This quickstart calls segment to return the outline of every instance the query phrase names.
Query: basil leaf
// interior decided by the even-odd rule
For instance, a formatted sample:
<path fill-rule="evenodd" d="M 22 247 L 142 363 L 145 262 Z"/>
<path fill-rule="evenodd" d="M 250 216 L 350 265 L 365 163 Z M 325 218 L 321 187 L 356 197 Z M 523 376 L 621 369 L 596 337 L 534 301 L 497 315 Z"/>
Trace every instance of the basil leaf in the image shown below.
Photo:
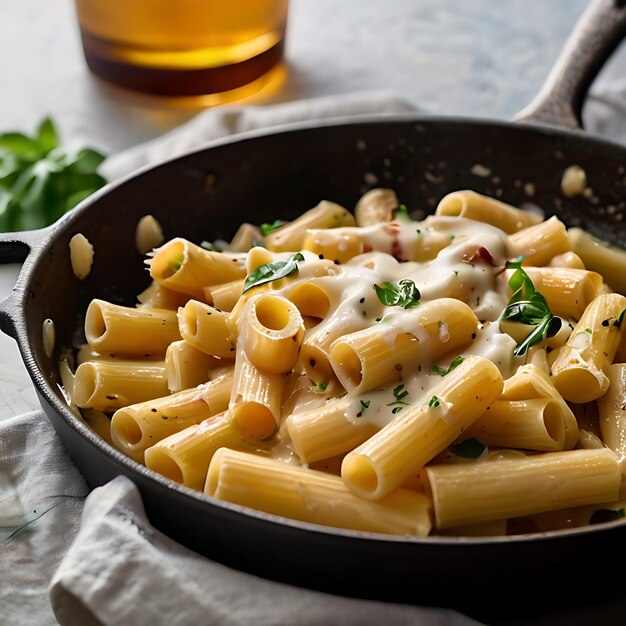
<path fill-rule="evenodd" d="M 38 142 L 21 133 L 15 132 L 8 132 L 0 135 L 0 148 L 13 153 L 19 158 L 31 163 L 43 157 L 45 154 Z"/>
<path fill-rule="evenodd" d="M 431 366 L 431 371 L 441 376 L 445 376 L 461 364 L 465 359 L 461 356 L 457 356 L 451 363 L 449 367 L 446 369 L 441 368 L 437 366 Z"/>
<path fill-rule="evenodd" d="M 268 235 L 279 228 L 287 223 L 286 221 L 278 219 L 273 222 L 272 224 L 266 223 L 261 224 L 260 227 L 261 234 L 264 236 Z"/>
<path fill-rule="evenodd" d="M 68 168 L 73 172 L 79 174 L 92 174 L 96 173 L 98 168 L 105 159 L 105 156 L 99 152 L 90 148 L 84 148 L 69 156 L 68 163 Z"/>
<path fill-rule="evenodd" d="M 40 123 L 33 137 L 17 132 L 10 132 L 0 135 L 0 189 L 4 190 L 0 199 L 0 231 L 16 231 L 41 228 L 52 223 L 108 182 L 96 172 L 105 157 L 99 152 L 90 148 L 68 151 L 59 146 L 59 138 L 55 125 L 49 117 Z"/>
<path fill-rule="evenodd" d="M 380 285 L 372 285 L 380 302 L 387 306 L 399 306 L 405 309 L 412 308 L 419 305 L 420 293 L 412 280 L 404 279 L 399 281 L 385 282 Z"/>
<path fill-rule="evenodd" d="M 486 449 L 485 445 L 475 438 L 470 438 L 452 447 L 453 454 L 465 458 L 478 458 L 483 454 Z"/>
<path fill-rule="evenodd" d="M 55 126 L 53 122 L 50 118 L 45 118 L 38 127 L 37 132 L 37 140 L 43 152 L 47 154 L 48 153 L 59 146 L 59 137 Z"/>
<path fill-rule="evenodd" d="M 258 267 L 252 273 L 246 277 L 242 293 L 244 293 L 253 287 L 280 279 L 298 271 L 297 261 L 304 261 L 304 256 L 300 253 L 296 253 L 287 261 L 275 261 Z"/>
<path fill-rule="evenodd" d="M 532 281 L 521 265 L 524 257 L 506 263 L 507 268 L 516 270 L 511 276 L 508 283 L 513 294 L 500 317 L 500 322 L 505 320 L 536 327 L 514 350 L 515 356 L 523 356 L 530 347 L 556 334 L 561 327 L 561 320 L 553 315 L 544 297 L 536 290 Z"/>

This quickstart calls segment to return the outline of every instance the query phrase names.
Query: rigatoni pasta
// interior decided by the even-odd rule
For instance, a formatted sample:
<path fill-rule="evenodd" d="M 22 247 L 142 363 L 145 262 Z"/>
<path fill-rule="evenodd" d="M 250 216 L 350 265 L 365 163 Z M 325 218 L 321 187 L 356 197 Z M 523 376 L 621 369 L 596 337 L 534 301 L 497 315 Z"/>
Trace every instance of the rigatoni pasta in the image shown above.
<path fill-rule="evenodd" d="M 613 291 L 619 283 L 614 272 L 607 278 L 578 235 L 554 216 L 544 220 L 522 209 L 471 190 L 453 191 L 441 199 L 435 214 L 417 222 L 392 189 L 372 189 L 357 200 L 354 213 L 326 199 L 293 221 L 242 225 L 230 242 L 200 245 L 176 236 L 145 256 L 151 279 L 135 306 L 122 306 L 96 297 L 89 305 L 82 339 L 60 366 L 69 407 L 121 452 L 167 478 L 215 498 L 310 523 L 398 535 L 482 535 L 518 532 L 526 519 L 553 525 L 590 524 L 597 509 L 620 515 L 619 497 L 624 497 L 626 379 L 622 323 L 626 314 L 626 297 Z M 568 510 L 586 512 L 565 523 Z"/>

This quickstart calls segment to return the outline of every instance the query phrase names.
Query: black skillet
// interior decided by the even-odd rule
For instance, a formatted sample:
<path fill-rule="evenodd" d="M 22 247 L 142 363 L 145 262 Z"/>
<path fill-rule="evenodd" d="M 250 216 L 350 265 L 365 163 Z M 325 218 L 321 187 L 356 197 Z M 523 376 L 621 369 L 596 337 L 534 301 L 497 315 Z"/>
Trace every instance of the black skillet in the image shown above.
<path fill-rule="evenodd" d="M 15 338 L 43 409 L 92 489 L 123 473 L 140 488 L 149 518 L 158 529 L 201 554 L 264 577 L 347 595 L 453 607 L 496 623 L 499 607 L 515 607 L 519 613 L 559 604 L 554 587 L 601 593 L 604 598 L 617 591 L 616 577 L 604 576 L 607 560 L 622 564 L 626 546 L 626 520 L 544 534 L 489 538 L 398 538 L 308 525 L 216 501 L 155 474 L 110 447 L 72 415 L 58 389 L 56 358 L 47 358 L 42 343 L 42 321 L 49 317 L 56 323 L 57 346 L 69 345 L 91 298 L 97 297 L 130 305 L 149 280 L 134 244 L 136 222 L 148 212 L 156 216 L 168 237 L 181 236 L 196 241 L 232 236 L 239 222 L 292 218 L 325 197 L 351 208 L 367 187 L 391 186 L 411 208 L 429 212 L 447 191 L 468 187 L 518 205 L 532 201 L 546 211 L 622 247 L 626 246 L 626 222 L 622 218 L 626 148 L 580 132 L 582 102 L 596 73 L 626 34 L 626 11 L 615 0 L 594 0 L 579 22 L 540 94 L 514 123 L 428 116 L 381 117 L 301 125 L 215 142 L 204 149 L 141 172 L 96 193 L 53 226 L 38 232 L 3 234 L 0 238 L 0 262 L 25 262 L 15 288 L 0 306 L 1 330 Z M 77 281 L 70 266 L 68 242 L 75 233 L 83 233 L 95 246 L 95 263 L 87 280 Z M 563 170 L 574 163 L 586 170 L 595 198 L 564 199 L 559 186 Z"/>

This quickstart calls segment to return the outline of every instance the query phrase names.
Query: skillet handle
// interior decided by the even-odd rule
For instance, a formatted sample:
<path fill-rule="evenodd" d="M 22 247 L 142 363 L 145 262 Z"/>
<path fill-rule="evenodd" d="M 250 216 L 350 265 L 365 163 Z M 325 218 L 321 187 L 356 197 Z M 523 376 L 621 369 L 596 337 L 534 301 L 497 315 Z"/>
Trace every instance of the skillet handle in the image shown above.
<path fill-rule="evenodd" d="M 582 128 L 581 114 L 584 101 L 591 84 L 602 67 L 626 35 L 626 0 L 592 0 L 579 19 L 567 40 L 561 53 L 537 96 L 521 111 L 514 116 L 514 121 L 552 125 L 576 129 Z"/>
<path fill-rule="evenodd" d="M 52 227 L 50 226 L 40 230 L 4 233 L 0 233 L 0 264 L 18 263 L 24 265 L 32 251 L 46 238 Z M 23 290 L 24 278 L 24 272 L 22 267 L 15 285 L 9 295 L 0 302 L 0 330 L 15 339 L 17 335 L 16 324 L 20 312 L 19 296 Z"/>

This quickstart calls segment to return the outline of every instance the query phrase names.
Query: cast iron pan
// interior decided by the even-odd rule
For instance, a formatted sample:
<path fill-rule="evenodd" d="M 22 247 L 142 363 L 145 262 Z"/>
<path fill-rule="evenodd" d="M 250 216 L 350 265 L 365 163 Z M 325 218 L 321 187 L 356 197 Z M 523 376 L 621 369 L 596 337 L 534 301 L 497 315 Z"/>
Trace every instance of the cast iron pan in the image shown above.
<path fill-rule="evenodd" d="M 207 148 L 141 172 L 96 193 L 47 230 L 0 236 L 0 262 L 25 262 L 16 286 L 0 307 L 0 328 L 16 339 L 43 408 L 91 489 L 123 473 L 140 488 L 149 518 L 157 528 L 188 547 L 215 560 L 272 579 L 346 595 L 452 607 L 495 623 L 501 607 L 514 607 L 518 613 L 559 605 L 554 586 L 600 593 L 605 598 L 615 591 L 620 577 L 601 576 L 608 560 L 620 563 L 626 550 L 626 520 L 581 529 L 501 538 L 444 538 L 406 539 L 308 525 L 213 500 L 151 472 L 109 446 L 73 416 L 58 389 L 56 359 L 45 356 L 42 341 L 42 321 L 49 317 L 56 323 L 57 346 L 69 345 L 90 300 L 95 297 L 131 305 L 150 280 L 133 242 L 138 219 L 149 212 L 157 217 L 167 237 L 182 236 L 196 242 L 231 236 L 242 221 L 260 222 L 292 218 L 324 198 L 352 207 L 367 187 L 390 186 L 410 208 L 431 212 L 439 198 L 451 190 L 468 187 L 518 205 L 530 202 L 615 244 L 626 245 L 626 223 L 623 219 L 626 148 L 585 134 L 578 128 L 583 100 L 592 79 L 626 33 L 626 11 L 613 0 L 594 0 L 579 22 L 540 95 L 520 116 L 522 123 L 422 116 L 382 117 L 297 126 L 216 142 Z M 75 233 L 83 233 L 95 246 L 95 261 L 90 275 L 82 282 L 76 279 L 70 266 L 68 242 Z M 563 169 L 575 164 L 585 168 L 596 198 L 564 199 L 559 187 Z"/>

